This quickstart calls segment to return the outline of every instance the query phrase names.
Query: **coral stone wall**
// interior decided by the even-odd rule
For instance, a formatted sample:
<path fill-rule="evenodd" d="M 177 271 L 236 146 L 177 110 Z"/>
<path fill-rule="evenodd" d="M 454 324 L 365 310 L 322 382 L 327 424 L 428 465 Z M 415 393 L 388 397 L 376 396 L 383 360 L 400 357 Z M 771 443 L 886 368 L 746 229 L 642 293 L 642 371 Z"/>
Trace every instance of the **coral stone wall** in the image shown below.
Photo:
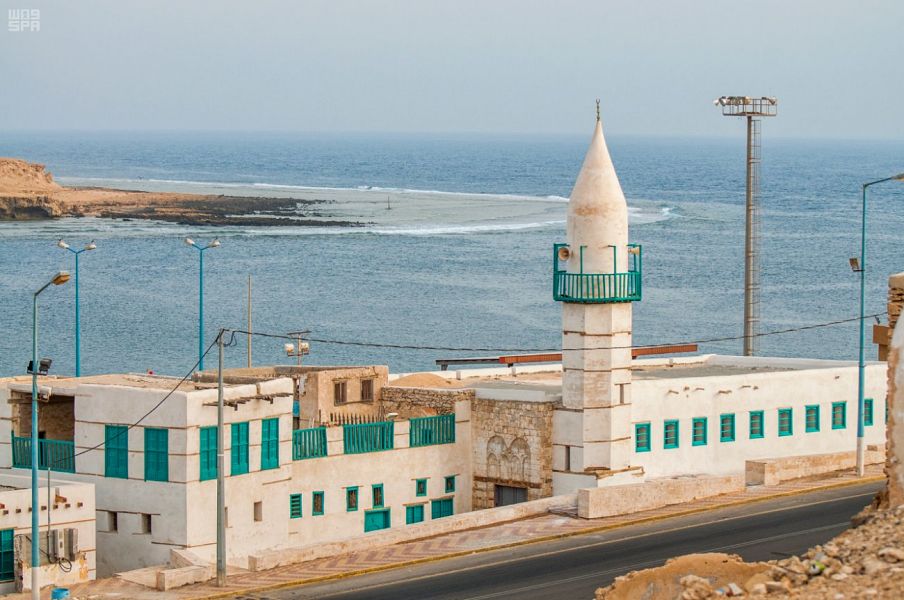
<path fill-rule="evenodd" d="M 495 506 L 495 485 L 527 488 L 527 501 L 552 496 L 552 423 L 555 402 L 488 400 L 478 398 L 473 401 L 471 422 L 474 458 L 473 467 L 474 478 L 473 509 L 490 508 Z"/>
<path fill-rule="evenodd" d="M 382 390 L 380 405 L 382 415 L 394 412 L 404 419 L 415 417 L 429 416 L 453 413 L 456 401 L 463 400 L 472 400 L 476 397 L 473 389 L 442 389 L 430 388 L 398 387 L 386 385 Z"/>

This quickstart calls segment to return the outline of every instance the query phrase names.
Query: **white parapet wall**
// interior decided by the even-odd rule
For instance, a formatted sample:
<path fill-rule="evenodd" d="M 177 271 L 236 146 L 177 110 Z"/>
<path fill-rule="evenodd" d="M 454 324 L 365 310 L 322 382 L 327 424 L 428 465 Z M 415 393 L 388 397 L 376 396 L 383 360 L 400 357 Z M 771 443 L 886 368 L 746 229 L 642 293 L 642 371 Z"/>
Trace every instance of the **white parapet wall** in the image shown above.
<path fill-rule="evenodd" d="M 65 535 L 66 530 L 75 530 L 67 536 L 73 539 L 74 555 L 71 559 L 63 557 L 49 561 L 42 543 L 42 564 L 39 577 L 41 587 L 49 585 L 64 586 L 94 579 L 96 574 L 95 517 L 94 485 L 60 479 L 58 475 L 53 475 L 50 484 L 50 503 L 46 483 L 46 474 L 42 473 L 39 492 L 40 530 L 42 536 L 47 536 L 48 518 L 51 530 Z M 27 542 L 31 537 L 31 481 L 27 472 L 0 471 L 0 530 L 11 532 L 15 558 L 3 566 L 15 566 L 14 573 L 4 573 L 0 585 L 0 594 L 31 589 L 31 558 Z"/>

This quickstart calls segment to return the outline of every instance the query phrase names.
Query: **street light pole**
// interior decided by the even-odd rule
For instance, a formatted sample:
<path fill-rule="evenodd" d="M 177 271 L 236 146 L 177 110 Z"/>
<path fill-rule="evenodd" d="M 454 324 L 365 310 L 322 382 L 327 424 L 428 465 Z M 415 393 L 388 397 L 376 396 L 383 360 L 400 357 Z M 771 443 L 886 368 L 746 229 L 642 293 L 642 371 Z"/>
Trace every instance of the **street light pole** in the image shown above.
<path fill-rule="evenodd" d="M 217 529 L 216 536 L 216 581 L 218 587 L 224 587 L 226 583 L 225 519 L 225 488 L 224 397 L 223 364 L 224 360 L 224 342 L 223 337 L 226 330 L 221 329 L 218 336 L 218 388 L 217 411 L 217 512 L 216 525 Z"/>
<path fill-rule="evenodd" d="M 40 567 L 39 546 L 39 517 L 38 480 L 39 452 L 38 427 L 38 386 L 37 381 L 39 369 L 38 356 L 37 316 L 38 297 L 49 285 L 62 285 L 70 279 L 68 272 L 60 271 L 53 278 L 34 293 L 33 297 L 32 360 L 31 364 L 32 378 L 31 427 L 31 497 L 32 504 L 31 521 L 31 594 L 33 600 L 40 600 L 40 594 L 39 571 Z"/>
<path fill-rule="evenodd" d="M 190 246 L 196 248 L 199 252 L 199 328 L 198 351 L 198 371 L 204 371 L 204 318 L 203 309 L 204 305 L 203 298 L 203 294 L 204 252 L 209 249 L 220 247 L 220 242 L 216 238 L 205 246 L 199 245 L 190 238 L 185 238 L 185 243 Z"/>
<path fill-rule="evenodd" d="M 80 313 L 79 290 L 79 256 L 82 252 L 96 250 L 96 245 L 93 240 L 81 250 L 74 250 L 61 238 L 56 245 L 61 248 L 67 250 L 75 255 L 75 373 L 76 377 L 81 377 L 80 360 Z"/>
<path fill-rule="evenodd" d="M 864 420 L 865 370 L 865 290 L 866 268 L 867 198 L 867 189 L 873 185 L 893 180 L 904 181 L 904 172 L 893 176 L 869 182 L 862 185 L 861 219 L 861 245 L 859 270 L 860 278 L 859 323 L 859 350 L 858 375 L 857 426 L 856 466 L 857 475 L 862 477 L 865 473 Z"/>

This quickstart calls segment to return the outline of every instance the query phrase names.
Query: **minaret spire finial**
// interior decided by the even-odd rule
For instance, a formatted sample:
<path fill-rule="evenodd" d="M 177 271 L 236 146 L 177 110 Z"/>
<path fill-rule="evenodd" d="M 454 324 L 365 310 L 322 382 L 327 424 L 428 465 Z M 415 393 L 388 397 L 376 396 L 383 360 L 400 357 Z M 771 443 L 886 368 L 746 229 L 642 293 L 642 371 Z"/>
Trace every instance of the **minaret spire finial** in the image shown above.
<path fill-rule="evenodd" d="M 599 123 L 600 119 L 600 100 L 598 97 L 596 100 L 596 119 Z"/>

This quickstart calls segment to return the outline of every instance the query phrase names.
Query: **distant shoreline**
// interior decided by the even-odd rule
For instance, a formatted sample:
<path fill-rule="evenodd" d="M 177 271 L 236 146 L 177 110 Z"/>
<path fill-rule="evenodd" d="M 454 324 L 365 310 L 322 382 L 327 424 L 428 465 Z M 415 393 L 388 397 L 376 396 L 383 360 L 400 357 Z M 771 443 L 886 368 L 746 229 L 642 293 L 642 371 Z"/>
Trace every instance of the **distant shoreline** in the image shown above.
<path fill-rule="evenodd" d="M 47 220 L 65 217 L 93 217 L 115 219 L 153 220 L 195 226 L 273 226 L 358 227 L 366 224 L 355 221 L 326 219 L 316 208 L 328 204 L 328 200 L 200 194 L 177 192 L 150 192 L 97 187 L 64 187 L 59 185 L 42 165 L 16 159 L 0 158 L 0 222 Z"/>

